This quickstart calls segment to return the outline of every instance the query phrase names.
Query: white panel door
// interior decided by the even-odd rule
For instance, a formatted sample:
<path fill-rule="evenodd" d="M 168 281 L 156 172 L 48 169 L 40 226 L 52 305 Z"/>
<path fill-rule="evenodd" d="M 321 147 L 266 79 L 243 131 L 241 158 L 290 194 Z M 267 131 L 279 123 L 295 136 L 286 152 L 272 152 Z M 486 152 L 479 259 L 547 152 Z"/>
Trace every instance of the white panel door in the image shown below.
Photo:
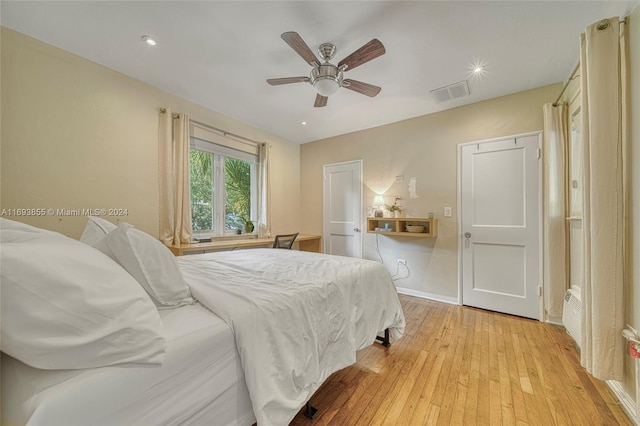
<path fill-rule="evenodd" d="M 324 252 L 330 254 L 362 258 L 361 224 L 362 198 L 362 160 L 343 163 L 324 165 L 324 233 L 323 237 L 324 243 Z"/>
<path fill-rule="evenodd" d="M 467 305 L 535 319 L 539 319 L 539 242 L 540 238 L 539 179 L 539 134 L 503 140 L 465 145 L 461 148 L 460 176 L 461 188 L 461 221 L 462 303 Z"/>

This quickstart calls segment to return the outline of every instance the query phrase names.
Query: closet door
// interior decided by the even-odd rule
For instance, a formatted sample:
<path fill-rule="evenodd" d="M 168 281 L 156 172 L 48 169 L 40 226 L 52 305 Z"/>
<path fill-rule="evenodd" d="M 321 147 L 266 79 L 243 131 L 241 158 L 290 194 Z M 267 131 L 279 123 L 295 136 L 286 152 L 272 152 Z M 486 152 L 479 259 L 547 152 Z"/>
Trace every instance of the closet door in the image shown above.
<path fill-rule="evenodd" d="M 462 303 L 466 305 L 530 318 L 539 319 L 540 309 L 539 284 L 540 202 L 539 185 L 539 161 L 540 133 L 515 138 L 463 145 L 461 149 L 460 167 L 461 203 L 461 229 Z"/>
<path fill-rule="evenodd" d="M 362 257 L 362 236 L 361 232 L 362 200 L 362 160 L 341 163 L 324 165 L 323 208 L 323 229 L 324 253 L 360 258 Z"/>

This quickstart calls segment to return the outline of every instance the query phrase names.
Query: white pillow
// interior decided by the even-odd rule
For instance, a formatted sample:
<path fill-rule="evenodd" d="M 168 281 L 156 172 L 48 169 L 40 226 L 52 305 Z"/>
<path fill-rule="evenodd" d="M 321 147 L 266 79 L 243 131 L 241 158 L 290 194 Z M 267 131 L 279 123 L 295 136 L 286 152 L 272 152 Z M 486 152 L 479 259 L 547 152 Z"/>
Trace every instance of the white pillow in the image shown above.
<path fill-rule="evenodd" d="M 103 238 L 110 232 L 116 229 L 116 225 L 104 219 L 98 217 L 90 216 L 86 225 L 83 233 L 80 239 L 82 242 L 90 245 L 94 245 Z"/>
<path fill-rule="evenodd" d="M 149 298 L 130 275 L 111 259 L 88 245 L 56 233 L 24 225 L 18 226 L 5 219 L 0 219 L 0 252 L 2 292 L 1 305 L 2 319 L 0 341 L 0 350 L 33 367 L 44 369 L 70 369 L 91 368 L 119 364 L 142 364 L 161 365 L 164 359 L 165 341 L 162 335 L 162 324 L 158 311 Z"/>
<path fill-rule="evenodd" d="M 21 231 L 19 232 L 8 232 L 4 234 L 2 242 L 7 242 L 20 241 L 30 237 L 36 238 L 42 234 L 61 237 L 65 237 L 62 234 L 52 231 L 39 228 L 19 222 L 6 219 L 0 217 L 0 231 Z"/>
<path fill-rule="evenodd" d="M 133 276 L 154 300 L 159 308 L 175 307 L 193 303 L 190 291 L 184 280 L 175 257 L 165 245 L 148 234 L 136 229 L 131 225 L 121 221 L 116 229 L 107 234 L 103 239 L 93 246 L 115 260 Z"/>

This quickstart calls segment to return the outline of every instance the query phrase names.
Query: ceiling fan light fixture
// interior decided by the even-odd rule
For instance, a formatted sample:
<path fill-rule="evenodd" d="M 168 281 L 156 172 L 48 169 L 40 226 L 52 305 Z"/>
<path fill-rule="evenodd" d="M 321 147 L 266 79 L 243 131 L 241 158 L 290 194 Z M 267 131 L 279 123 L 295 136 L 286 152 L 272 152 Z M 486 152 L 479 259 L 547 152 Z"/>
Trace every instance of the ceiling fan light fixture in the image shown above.
<path fill-rule="evenodd" d="M 325 77 L 316 80 L 313 84 L 315 89 L 317 93 L 323 96 L 327 97 L 336 93 L 340 86 L 336 80 L 332 78 Z"/>
<path fill-rule="evenodd" d="M 332 64 L 326 63 L 312 69 L 310 76 L 310 81 L 319 95 L 327 97 L 337 92 L 337 90 L 342 86 L 343 73 L 339 68 Z"/>

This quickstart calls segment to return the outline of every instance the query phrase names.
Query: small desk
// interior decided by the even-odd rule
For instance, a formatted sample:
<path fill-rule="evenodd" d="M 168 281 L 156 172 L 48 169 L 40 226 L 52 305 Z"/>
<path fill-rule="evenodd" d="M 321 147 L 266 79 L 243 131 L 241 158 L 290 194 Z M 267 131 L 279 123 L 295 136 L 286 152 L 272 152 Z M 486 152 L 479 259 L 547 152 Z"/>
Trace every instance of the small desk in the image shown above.
<path fill-rule="evenodd" d="M 271 238 L 261 238 L 229 239 L 214 240 L 210 242 L 198 243 L 192 243 L 176 244 L 167 246 L 175 256 L 180 256 L 191 253 L 205 252 L 207 251 L 240 248 L 246 248 L 264 246 L 272 246 L 275 240 L 275 236 Z M 321 252 L 321 235 L 299 234 L 294 242 L 298 244 L 299 250 L 313 252 Z"/>

